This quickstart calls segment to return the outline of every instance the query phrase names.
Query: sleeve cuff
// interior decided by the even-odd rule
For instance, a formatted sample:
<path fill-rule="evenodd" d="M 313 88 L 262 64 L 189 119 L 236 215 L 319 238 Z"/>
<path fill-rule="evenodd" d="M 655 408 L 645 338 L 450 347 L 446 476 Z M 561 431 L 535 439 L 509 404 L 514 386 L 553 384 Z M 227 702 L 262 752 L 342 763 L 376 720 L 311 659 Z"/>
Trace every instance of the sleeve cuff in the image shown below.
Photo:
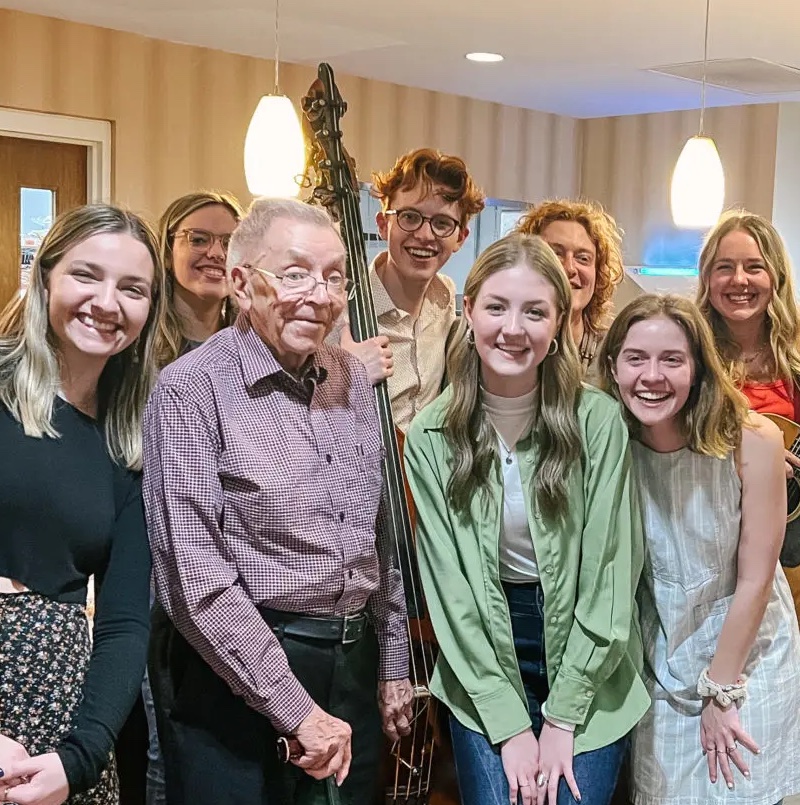
<path fill-rule="evenodd" d="M 546 703 L 543 703 L 541 709 L 542 709 L 542 713 L 546 721 L 558 728 L 569 732 L 574 733 L 575 729 L 575 724 L 564 722 L 556 719 L 550 716 L 547 710 Z"/>
<path fill-rule="evenodd" d="M 562 722 L 568 724 L 583 725 L 586 719 L 596 693 L 595 686 L 586 679 L 569 676 L 560 670 L 549 693 L 546 705 L 547 713 L 546 717 L 553 722 Z"/>
<path fill-rule="evenodd" d="M 379 680 L 384 681 L 406 679 L 409 675 L 409 649 L 407 641 L 403 639 L 399 640 L 379 633 L 378 637 L 380 650 L 379 671 Z"/>
<path fill-rule="evenodd" d="M 503 683 L 487 694 L 470 697 L 484 731 L 492 745 L 497 745 L 508 738 L 518 734 L 531 726 L 530 714 L 511 683 Z"/>
<path fill-rule="evenodd" d="M 258 708 L 270 721 L 277 732 L 282 735 L 288 735 L 292 734 L 313 709 L 314 701 L 293 674 L 289 673 L 275 687 L 275 694 L 265 701 L 263 707 Z"/>

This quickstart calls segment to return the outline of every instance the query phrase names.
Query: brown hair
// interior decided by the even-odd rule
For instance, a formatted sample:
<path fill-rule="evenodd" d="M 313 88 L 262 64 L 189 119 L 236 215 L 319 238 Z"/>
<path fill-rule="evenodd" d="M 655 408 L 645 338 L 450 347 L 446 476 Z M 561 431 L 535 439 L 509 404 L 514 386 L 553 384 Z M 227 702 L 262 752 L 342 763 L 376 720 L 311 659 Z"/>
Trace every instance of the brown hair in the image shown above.
<path fill-rule="evenodd" d="M 578 223 L 585 229 L 596 249 L 596 282 L 593 296 L 583 313 L 584 326 L 597 337 L 607 329 L 614 289 L 622 281 L 624 274 L 622 255 L 622 232 L 613 217 L 594 201 L 561 199 L 544 201 L 528 210 L 520 219 L 517 225 L 518 230 L 527 234 L 541 235 L 545 228 L 553 222 L 562 221 Z"/>
<path fill-rule="evenodd" d="M 420 148 L 412 151 L 400 157 L 390 171 L 383 173 L 374 171 L 372 195 L 381 201 L 382 210 L 386 210 L 391 203 L 392 196 L 399 191 L 407 191 L 421 185 L 427 195 L 434 192 L 434 186 L 442 186 L 446 190 L 440 194 L 448 203 L 458 203 L 461 216 L 460 225 L 465 226 L 471 218 L 485 207 L 485 195 L 471 177 L 464 161 L 457 156 L 447 155 L 429 148 Z"/>
<path fill-rule="evenodd" d="M 772 297 L 766 309 L 766 326 L 777 377 L 793 383 L 800 374 L 800 318 L 796 301 L 791 266 L 782 238 L 773 225 L 764 217 L 742 210 L 732 210 L 725 213 L 707 236 L 699 260 L 699 280 L 696 302 L 711 326 L 719 353 L 738 383 L 746 381 L 746 367 L 741 360 L 739 345 L 734 342 L 723 318 L 713 307 L 710 300 L 710 274 L 722 239 L 732 232 L 741 231 L 750 235 L 756 242 L 772 282 Z"/>
<path fill-rule="evenodd" d="M 711 329 L 699 308 L 689 300 L 676 295 L 645 294 L 636 298 L 617 314 L 602 344 L 598 361 L 602 387 L 621 402 L 619 388 L 612 372 L 629 331 L 634 324 L 660 316 L 668 317 L 682 329 L 687 339 L 694 364 L 694 377 L 691 392 L 681 413 L 684 431 L 690 449 L 700 454 L 723 458 L 739 445 L 748 410 L 747 400 L 737 389 L 719 358 Z M 638 422 L 623 404 L 623 410 L 632 433 L 636 435 L 640 429 Z"/>
<path fill-rule="evenodd" d="M 158 237 L 161 260 L 165 270 L 166 292 L 166 302 L 165 313 L 160 325 L 156 347 L 156 359 L 158 367 L 162 368 L 176 359 L 180 354 L 184 345 L 183 327 L 173 303 L 175 280 L 173 268 L 173 247 L 175 234 L 182 220 L 198 210 L 211 205 L 220 205 L 226 208 L 238 223 L 241 219 L 243 212 L 238 200 L 230 194 L 213 191 L 202 191 L 185 195 L 172 202 L 162 215 L 158 225 Z M 221 326 L 227 326 L 233 323 L 236 316 L 236 309 L 231 297 L 223 302 L 221 314 Z"/>
<path fill-rule="evenodd" d="M 569 324 L 570 288 L 563 270 L 553 251 L 541 238 L 512 232 L 489 246 L 481 253 L 466 278 L 464 289 L 465 299 L 475 301 L 485 281 L 498 272 L 522 264 L 541 276 L 553 287 L 560 323 L 555 336 L 558 346 L 554 354 L 548 354 L 540 364 L 537 397 L 539 416 L 533 437 L 539 448 L 538 464 L 534 473 L 533 490 L 540 511 L 547 517 L 557 518 L 566 510 L 569 472 L 581 455 L 581 441 L 576 414 L 581 388 L 581 367 Z M 452 445 L 453 457 L 452 472 L 447 489 L 448 498 L 455 511 L 463 514 L 469 510 L 471 500 L 477 492 L 487 490 L 491 472 L 499 460 L 496 434 L 483 409 L 480 388 L 481 361 L 476 349 L 467 339 L 468 321 L 463 315 L 447 356 L 447 372 L 452 393 L 444 420 L 444 430 Z"/>

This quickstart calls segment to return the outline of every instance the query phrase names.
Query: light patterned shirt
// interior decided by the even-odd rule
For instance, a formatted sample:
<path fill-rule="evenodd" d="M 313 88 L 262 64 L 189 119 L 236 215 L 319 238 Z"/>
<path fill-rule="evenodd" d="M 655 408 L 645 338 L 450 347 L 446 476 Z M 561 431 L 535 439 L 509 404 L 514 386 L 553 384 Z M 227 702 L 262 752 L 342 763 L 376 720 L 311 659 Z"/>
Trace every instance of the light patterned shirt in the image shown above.
<path fill-rule="evenodd" d="M 419 316 L 415 319 L 408 313 L 397 308 L 380 280 L 376 268 L 385 263 L 388 253 L 384 252 L 377 256 L 370 267 L 370 280 L 380 334 L 388 336 L 393 353 L 394 371 L 388 382 L 395 425 L 405 432 L 418 411 L 435 399 L 440 393 L 445 371 L 445 347 L 449 330 L 456 319 L 455 306 L 455 286 L 451 278 L 441 274 L 435 276 L 428 287 Z"/>
<path fill-rule="evenodd" d="M 322 345 L 300 381 L 286 373 L 243 316 L 239 320 L 163 370 L 145 413 L 144 494 L 158 598 L 178 630 L 231 689 L 282 732 L 292 732 L 311 710 L 312 700 L 292 673 L 279 641 L 259 614 L 258 607 L 322 616 L 340 616 L 367 608 L 380 640 L 380 679 L 398 679 L 407 676 L 408 654 L 402 581 L 385 525 L 381 436 L 372 389 L 360 361 L 337 347 Z"/>

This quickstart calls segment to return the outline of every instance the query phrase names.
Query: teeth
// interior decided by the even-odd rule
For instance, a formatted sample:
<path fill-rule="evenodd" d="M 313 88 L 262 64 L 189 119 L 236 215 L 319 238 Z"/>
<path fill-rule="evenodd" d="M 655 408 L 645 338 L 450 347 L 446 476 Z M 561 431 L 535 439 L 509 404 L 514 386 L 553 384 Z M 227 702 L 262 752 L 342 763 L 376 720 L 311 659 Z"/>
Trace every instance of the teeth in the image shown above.
<path fill-rule="evenodd" d="M 113 323 L 100 322 L 89 316 L 82 315 L 77 318 L 86 326 L 93 328 L 99 332 L 110 333 L 116 331 L 117 325 Z"/>
<path fill-rule="evenodd" d="M 422 249 L 417 249 L 411 248 L 407 250 L 415 257 L 428 258 L 435 256 L 436 252 L 432 250 Z"/>
<path fill-rule="evenodd" d="M 640 392 L 635 395 L 639 398 L 648 401 L 659 401 L 667 399 L 670 395 L 669 393 L 645 392 Z"/>
<path fill-rule="evenodd" d="M 755 296 L 751 294 L 745 295 L 729 295 L 729 299 L 734 302 L 743 302 L 750 301 Z"/>

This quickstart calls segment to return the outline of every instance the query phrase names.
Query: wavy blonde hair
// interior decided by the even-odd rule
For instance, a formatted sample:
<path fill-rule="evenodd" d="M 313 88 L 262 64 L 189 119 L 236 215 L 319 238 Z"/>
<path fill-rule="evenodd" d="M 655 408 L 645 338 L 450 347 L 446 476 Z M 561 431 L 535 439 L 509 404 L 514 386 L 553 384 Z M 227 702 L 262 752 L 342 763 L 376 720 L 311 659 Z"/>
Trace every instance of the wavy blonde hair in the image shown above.
<path fill-rule="evenodd" d="M 596 248 L 596 281 L 594 293 L 583 313 L 584 327 L 597 337 L 602 336 L 609 324 L 614 290 L 624 277 L 624 269 L 622 255 L 622 232 L 614 218 L 597 203 L 590 200 L 579 200 L 559 199 L 545 201 L 528 210 L 517 223 L 517 231 L 529 234 L 541 235 L 546 227 L 557 221 L 573 222 L 582 225 Z"/>
<path fill-rule="evenodd" d="M 732 210 L 723 214 L 716 226 L 707 235 L 699 260 L 699 280 L 696 302 L 711 325 L 718 351 L 738 385 L 747 379 L 745 363 L 741 360 L 741 349 L 734 340 L 723 318 L 710 303 L 710 277 L 721 240 L 732 232 L 741 231 L 750 235 L 757 244 L 772 283 L 772 297 L 766 309 L 766 324 L 777 377 L 795 383 L 800 374 L 800 317 L 797 306 L 790 262 L 781 236 L 770 222 L 761 216 L 742 210 Z"/>
<path fill-rule="evenodd" d="M 162 368 L 176 359 L 182 352 L 185 346 L 185 339 L 182 323 L 173 302 L 175 286 L 175 278 L 173 264 L 173 249 L 175 234 L 178 230 L 183 219 L 200 209 L 212 205 L 221 205 L 231 213 L 237 223 L 241 220 L 243 213 L 242 207 L 236 198 L 228 193 L 213 191 L 202 191 L 185 195 L 172 202 L 162 215 L 158 225 L 158 235 L 159 251 L 165 272 L 166 292 L 167 302 L 164 315 L 159 328 L 156 352 L 157 366 Z M 221 301 L 220 326 L 224 327 L 232 324 L 236 317 L 237 310 L 233 302 L 233 295 Z"/>
<path fill-rule="evenodd" d="M 155 345 L 157 326 L 164 311 L 164 280 L 155 233 L 145 221 L 134 213 L 109 205 L 98 204 L 79 207 L 58 216 L 44 238 L 34 260 L 26 293 L 10 302 L 0 316 L 0 400 L 22 426 L 26 435 L 38 438 L 60 436 L 52 424 L 53 407 L 62 381 L 57 341 L 49 321 L 47 290 L 50 272 L 72 248 L 98 234 L 127 234 L 142 243 L 151 255 L 154 268 L 150 310 L 140 336 L 130 345 L 107 361 L 98 383 L 98 417 L 104 424 L 108 452 L 116 462 L 131 469 L 140 469 L 142 461 L 142 414 L 155 379 Z"/>
<path fill-rule="evenodd" d="M 723 458 L 739 445 L 748 410 L 747 400 L 736 387 L 719 358 L 711 329 L 697 306 L 689 300 L 676 295 L 645 294 L 636 298 L 617 314 L 601 346 L 599 357 L 599 367 L 602 388 L 622 403 L 619 387 L 612 372 L 630 329 L 634 324 L 660 316 L 669 318 L 681 328 L 687 339 L 694 365 L 694 376 L 691 391 L 682 412 L 681 422 L 690 449 L 699 454 Z M 623 410 L 631 431 L 636 437 L 641 433 L 640 424 L 623 403 Z"/>
<path fill-rule="evenodd" d="M 536 406 L 539 413 L 532 437 L 539 447 L 539 458 L 534 477 L 534 494 L 540 510 L 545 516 L 556 518 L 566 510 L 569 472 L 581 454 L 581 441 L 576 414 L 581 388 L 581 367 L 569 324 L 570 288 L 563 270 L 553 251 L 541 238 L 520 233 L 512 233 L 490 245 L 478 258 L 465 281 L 464 298 L 475 301 L 485 281 L 498 272 L 522 264 L 543 277 L 555 290 L 557 314 L 560 318 L 556 337 L 559 347 L 555 354 L 546 356 L 540 365 Z M 476 349 L 467 339 L 468 321 L 462 316 L 457 334 L 447 356 L 447 374 L 451 381 L 452 397 L 444 418 L 444 431 L 453 447 L 453 467 L 447 490 L 448 499 L 457 512 L 466 513 L 476 492 L 488 491 L 490 474 L 499 464 L 496 434 L 483 410 L 480 389 L 481 362 Z"/>

